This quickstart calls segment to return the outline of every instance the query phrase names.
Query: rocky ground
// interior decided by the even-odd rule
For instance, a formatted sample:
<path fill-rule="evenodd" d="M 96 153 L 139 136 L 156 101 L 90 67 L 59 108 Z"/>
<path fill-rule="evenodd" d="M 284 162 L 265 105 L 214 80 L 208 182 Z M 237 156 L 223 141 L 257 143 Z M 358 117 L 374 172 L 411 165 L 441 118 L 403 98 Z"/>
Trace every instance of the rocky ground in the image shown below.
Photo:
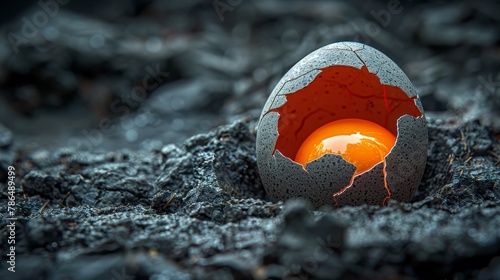
<path fill-rule="evenodd" d="M 178 2 L 129 0 L 58 4 L 59 9 L 27 33 L 24 24 L 45 8 L 35 5 L 21 13 L 11 13 L 0 29 L 0 184 L 1 279 L 430 279 L 500 279 L 500 3 L 496 1 L 412 1 L 399 1 L 396 7 L 389 1 L 191 1 Z M 426 110 L 429 132 L 428 159 L 424 176 L 412 203 L 389 201 L 387 206 L 371 206 L 313 209 L 304 200 L 271 203 L 263 188 L 255 160 L 255 135 L 258 116 L 267 97 L 282 75 L 306 54 L 328 43 L 350 39 L 374 46 L 395 60 L 414 83 Z M 9 165 L 15 167 L 15 271 L 8 271 L 9 238 Z"/>

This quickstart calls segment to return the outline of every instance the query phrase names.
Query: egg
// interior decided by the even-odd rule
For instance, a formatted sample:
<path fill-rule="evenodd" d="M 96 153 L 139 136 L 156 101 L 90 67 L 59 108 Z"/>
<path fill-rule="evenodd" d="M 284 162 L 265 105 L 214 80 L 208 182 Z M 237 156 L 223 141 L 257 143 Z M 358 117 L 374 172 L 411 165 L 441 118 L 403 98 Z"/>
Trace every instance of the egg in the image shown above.
<path fill-rule="evenodd" d="M 264 106 L 257 126 L 256 149 L 258 170 L 266 191 L 273 201 L 283 201 L 299 197 L 307 199 L 317 208 L 326 205 L 339 206 L 368 204 L 383 205 L 390 199 L 407 202 L 411 200 L 423 175 L 427 156 L 428 134 L 423 108 L 413 85 L 401 69 L 383 53 L 367 45 L 354 42 L 340 42 L 325 46 L 309 54 L 292 67 L 277 84 Z"/>

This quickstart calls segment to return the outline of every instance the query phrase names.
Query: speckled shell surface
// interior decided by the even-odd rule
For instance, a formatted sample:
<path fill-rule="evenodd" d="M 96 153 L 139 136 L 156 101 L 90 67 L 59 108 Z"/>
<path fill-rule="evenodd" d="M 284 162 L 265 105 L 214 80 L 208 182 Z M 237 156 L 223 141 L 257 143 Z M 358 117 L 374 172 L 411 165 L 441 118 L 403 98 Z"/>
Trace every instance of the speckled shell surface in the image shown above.
<path fill-rule="evenodd" d="M 256 150 L 259 172 L 266 191 L 274 201 L 285 200 L 296 197 L 307 198 L 316 208 L 326 204 L 335 206 L 369 204 L 383 204 L 387 198 L 405 202 L 410 201 L 422 177 L 427 157 L 427 129 L 422 107 L 415 89 L 403 71 L 389 58 L 374 48 L 356 42 L 342 42 L 325 46 L 309 54 L 290 69 L 278 83 L 269 97 L 262 111 L 257 130 Z M 395 145 L 385 159 L 385 163 L 381 162 L 368 171 L 352 178 L 356 167 L 338 155 L 328 154 L 307 164 L 306 168 L 292 160 L 292 156 L 285 156 L 280 150 L 275 148 L 279 136 L 278 125 L 281 115 L 276 109 L 287 104 L 287 96 L 307 87 L 328 67 L 336 65 L 347 66 L 366 70 L 380 78 L 380 84 L 396 87 L 402 90 L 421 113 L 419 117 L 402 114 L 397 116 L 397 136 Z"/>

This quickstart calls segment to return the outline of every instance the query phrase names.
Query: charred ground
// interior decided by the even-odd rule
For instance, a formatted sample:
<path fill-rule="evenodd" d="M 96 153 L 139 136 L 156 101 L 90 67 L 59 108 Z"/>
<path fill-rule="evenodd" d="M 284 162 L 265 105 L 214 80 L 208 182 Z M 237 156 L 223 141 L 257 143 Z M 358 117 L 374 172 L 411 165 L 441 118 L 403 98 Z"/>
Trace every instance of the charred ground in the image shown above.
<path fill-rule="evenodd" d="M 371 12 L 387 9 L 386 1 L 364 3 L 279 1 L 242 1 L 220 17 L 212 2 L 186 1 L 179 5 L 126 1 L 111 13 L 101 13 L 103 7 L 89 3 L 86 14 L 70 3 L 47 23 L 58 31 L 58 37 L 36 37 L 14 52 L 7 36 L 0 37 L 0 174 L 2 218 L 0 224 L 2 254 L 1 279 L 146 279 L 154 276 L 158 279 L 269 279 L 402 278 L 465 278 L 496 279 L 500 278 L 500 117 L 499 54 L 498 3 L 491 1 L 437 3 L 430 1 L 418 4 L 401 1 L 402 10 L 387 22 L 378 22 Z M 350 39 L 373 45 L 395 60 L 411 78 L 422 99 L 429 127 L 428 161 L 423 179 L 411 204 L 389 201 L 387 206 L 363 206 L 313 211 L 304 200 L 272 204 L 263 190 L 256 164 L 255 129 L 264 101 L 283 73 L 306 54 L 328 43 Z M 16 273 L 7 272 L 7 167 L 15 166 L 17 190 Z M 147 99 L 135 100 L 133 88 L 142 86 L 144 76 L 155 72 L 159 88 L 145 90 Z M 80 31 L 76 18 L 88 29 L 92 26 L 105 39 Z M 1 28 L 5 34 L 19 30 L 17 19 Z M 374 23 L 380 29 L 376 35 L 364 29 Z M 102 119 L 110 119 L 111 126 L 100 126 Z M 121 49 L 123 41 L 135 47 Z"/>

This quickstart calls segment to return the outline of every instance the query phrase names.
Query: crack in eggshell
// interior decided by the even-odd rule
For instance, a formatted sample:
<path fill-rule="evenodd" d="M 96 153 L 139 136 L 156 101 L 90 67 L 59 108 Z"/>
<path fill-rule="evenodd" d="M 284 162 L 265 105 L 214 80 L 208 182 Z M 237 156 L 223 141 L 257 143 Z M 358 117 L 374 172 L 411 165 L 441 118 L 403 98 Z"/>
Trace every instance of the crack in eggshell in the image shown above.
<path fill-rule="evenodd" d="M 399 135 L 393 148 L 386 157 L 387 165 L 387 181 L 389 186 L 405 186 L 406 189 L 398 188 L 391 188 L 391 198 L 400 201 L 410 201 L 417 188 L 420 181 L 423 175 L 426 163 L 427 157 L 428 134 L 426 121 L 424 116 L 416 118 L 406 115 L 398 119 L 398 135 Z M 404 177 L 399 175 L 404 173 Z"/>
<path fill-rule="evenodd" d="M 359 197 L 363 195 L 363 190 L 372 189 L 376 187 L 381 190 L 372 192 L 372 199 L 380 201 L 383 206 L 389 198 L 399 201 L 410 201 L 412 196 L 415 191 L 425 168 L 413 168 L 416 166 L 425 166 L 426 158 L 426 153 L 421 153 L 427 149 L 427 133 L 425 121 L 423 117 L 414 118 L 408 115 L 398 118 L 398 135 L 396 142 L 391 150 L 386 156 L 383 161 L 364 173 L 352 177 L 350 182 L 340 191 L 333 194 L 335 203 L 337 207 L 362 203 L 366 203 L 367 200 L 359 200 Z M 384 191 L 381 187 L 383 186 L 387 195 L 383 195 Z M 407 176 L 401 176 L 402 173 Z"/>

